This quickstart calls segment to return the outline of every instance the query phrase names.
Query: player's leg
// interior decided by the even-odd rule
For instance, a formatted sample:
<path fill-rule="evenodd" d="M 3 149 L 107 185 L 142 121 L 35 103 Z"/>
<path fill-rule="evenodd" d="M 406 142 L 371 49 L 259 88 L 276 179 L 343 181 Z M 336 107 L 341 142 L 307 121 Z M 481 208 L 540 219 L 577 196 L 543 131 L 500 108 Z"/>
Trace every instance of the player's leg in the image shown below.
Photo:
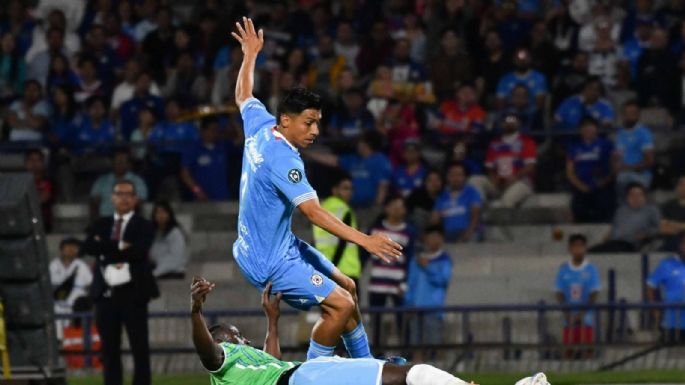
<path fill-rule="evenodd" d="M 399 366 L 390 364 L 386 364 L 383 368 L 382 377 L 382 385 L 466 385 L 468 383 L 459 378 L 454 376 L 447 372 L 430 365 L 424 364 L 420 364 L 408 366 Z"/>
<path fill-rule="evenodd" d="M 317 270 L 298 253 L 294 255 L 290 255 L 280 263 L 271 276 L 272 288 L 272 293 L 281 293 L 285 302 L 296 309 L 307 310 L 316 304 L 322 308 L 322 316 L 314 326 L 309 350 L 307 354 L 308 359 L 324 356 L 332 356 L 336 345 L 355 309 L 354 301 L 351 294 L 339 286 L 324 273 Z"/>
<path fill-rule="evenodd" d="M 351 358 L 372 358 L 368 341 L 368 337 L 363 324 L 360 311 L 356 285 L 354 280 L 344 274 L 317 250 L 305 242 L 301 241 L 299 246 L 302 257 L 318 271 L 322 272 L 350 294 L 354 303 L 354 310 L 345 325 L 342 335 L 343 341 Z"/>

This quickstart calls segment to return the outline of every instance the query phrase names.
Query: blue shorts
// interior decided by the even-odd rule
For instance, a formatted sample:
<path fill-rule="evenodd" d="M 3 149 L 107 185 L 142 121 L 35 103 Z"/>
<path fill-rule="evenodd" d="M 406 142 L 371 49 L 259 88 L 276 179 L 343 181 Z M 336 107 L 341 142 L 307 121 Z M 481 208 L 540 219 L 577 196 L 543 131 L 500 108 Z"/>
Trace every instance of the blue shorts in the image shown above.
<path fill-rule="evenodd" d="M 323 302 L 338 285 L 330 278 L 335 268 L 333 264 L 320 252 L 306 242 L 296 239 L 295 243 L 288 251 L 283 260 L 278 262 L 266 281 L 272 281 L 272 293 L 282 293 L 284 302 L 297 309 L 306 310 Z M 256 282 L 248 272 L 241 268 L 242 272 L 250 282 L 258 288 L 263 289 L 267 282 Z"/>
<path fill-rule="evenodd" d="M 337 357 L 321 357 L 307 361 L 300 365 L 293 373 L 289 380 L 289 385 L 381 385 L 382 375 L 382 368 L 385 362 L 380 360 L 372 359 L 352 359 Z"/>

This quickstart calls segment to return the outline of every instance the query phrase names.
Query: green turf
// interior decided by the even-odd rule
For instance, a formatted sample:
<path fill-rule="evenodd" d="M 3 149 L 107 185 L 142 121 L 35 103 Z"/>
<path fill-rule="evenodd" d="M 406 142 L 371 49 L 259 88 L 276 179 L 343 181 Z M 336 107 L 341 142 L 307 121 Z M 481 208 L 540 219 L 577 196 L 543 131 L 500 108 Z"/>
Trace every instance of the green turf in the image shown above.
<path fill-rule="evenodd" d="M 643 384 L 678 383 L 685 384 L 685 371 L 667 370 L 652 370 L 648 371 L 627 371 L 560 374 L 549 373 L 548 378 L 552 385 L 607 384 Z M 473 374 L 458 374 L 463 380 L 473 380 L 482 385 L 513 385 L 516 380 L 525 376 L 509 373 L 477 373 Z M 153 377 L 153 385 L 209 385 L 209 379 L 207 375 L 201 374 L 181 374 L 177 375 L 157 375 Z M 87 377 L 73 377 L 67 382 L 71 385 L 98 385 L 102 383 L 101 377 L 91 376 Z"/>

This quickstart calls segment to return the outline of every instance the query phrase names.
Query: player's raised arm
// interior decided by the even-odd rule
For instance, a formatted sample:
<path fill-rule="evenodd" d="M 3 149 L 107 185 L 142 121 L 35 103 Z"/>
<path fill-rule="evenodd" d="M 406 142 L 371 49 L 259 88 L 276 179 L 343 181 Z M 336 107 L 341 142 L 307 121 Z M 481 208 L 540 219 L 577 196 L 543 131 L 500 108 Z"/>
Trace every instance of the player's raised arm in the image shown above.
<path fill-rule="evenodd" d="M 297 205 L 301 212 L 314 224 L 334 235 L 347 241 L 352 242 L 362 247 L 371 254 L 389 262 L 401 256 L 402 246 L 393 241 L 386 236 L 381 234 L 367 235 L 345 224 L 340 220 L 329 212 L 320 206 L 318 199 L 311 199 Z"/>
<path fill-rule="evenodd" d="M 243 17 L 243 24 L 236 22 L 237 31 L 230 34 L 240 43 L 244 55 L 238 76 L 235 92 L 235 99 L 238 106 L 241 106 L 244 101 L 252 97 L 252 93 L 254 84 L 254 74 L 256 59 L 258 54 L 261 50 L 264 42 L 262 30 L 256 31 L 253 22 L 250 18 Z"/>
<path fill-rule="evenodd" d="M 270 281 L 265 287 L 262 293 L 262 304 L 267 320 L 267 332 L 263 350 L 267 353 L 278 359 L 282 357 L 280 346 L 278 327 L 278 323 L 280 316 L 280 311 L 279 307 L 282 294 L 277 292 L 272 299 L 271 294 L 272 283 Z"/>
<path fill-rule="evenodd" d="M 193 343 L 197 353 L 204 367 L 208 370 L 212 371 L 220 368 L 223 360 L 223 352 L 221 347 L 215 343 L 202 315 L 202 307 L 207 295 L 214 288 L 214 284 L 200 277 L 194 277 L 191 287 L 191 310 L 192 332 Z"/>

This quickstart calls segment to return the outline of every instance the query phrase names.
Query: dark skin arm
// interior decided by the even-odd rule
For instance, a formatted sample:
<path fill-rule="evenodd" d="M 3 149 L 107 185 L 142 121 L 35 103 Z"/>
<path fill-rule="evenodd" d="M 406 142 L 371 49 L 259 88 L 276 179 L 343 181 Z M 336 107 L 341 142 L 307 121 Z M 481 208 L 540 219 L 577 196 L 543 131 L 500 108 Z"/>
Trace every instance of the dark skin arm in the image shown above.
<path fill-rule="evenodd" d="M 212 291 L 215 285 L 200 277 L 194 277 L 191 287 L 191 318 L 193 343 L 203 365 L 207 370 L 212 371 L 218 370 L 221 366 L 223 362 L 223 350 L 213 339 L 202 315 L 202 309 L 208 293 Z"/>
<path fill-rule="evenodd" d="M 270 281 L 266 286 L 262 293 L 262 304 L 267 320 L 267 331 L 263 351 L 280 360 L 282 356 L 280 348 L 278 325 L 280 315 L 280 311 L 279 307 L 282 294 L 277 292 L 271 299 L 271 292 L 272 284 Z"/>

